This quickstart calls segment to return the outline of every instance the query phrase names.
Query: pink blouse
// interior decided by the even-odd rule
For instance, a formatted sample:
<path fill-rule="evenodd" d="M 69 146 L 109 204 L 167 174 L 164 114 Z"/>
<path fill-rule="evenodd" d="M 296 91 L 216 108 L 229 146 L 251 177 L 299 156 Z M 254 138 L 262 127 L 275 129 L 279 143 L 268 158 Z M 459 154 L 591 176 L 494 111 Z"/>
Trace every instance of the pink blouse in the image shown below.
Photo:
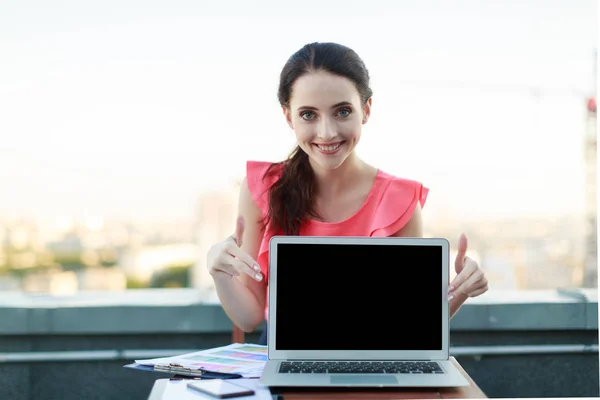
<path fill-rule="evenodd" d="M 395 234 L 409 221 L 418 201 L 423 208 L 429 189 L 423 186 L 420 182 L 396 177 L 379 170 L 371 190 L 362 206 L 350 217 L 340 222 L 331 223 L 314 220 L 307 220 L 300 228 L 299 236 L 373 236 L 386 237 Z M 278 165 L 276 170 L 263 179 L 266 171 L 272 163 L 257 161 L 248 161 L 246 178 L 251 195 L 262 213 L 263 218 L 267 215 L 269 196 L 268 189 L 280 176 L 283 166 Z M 264 281 L 268 284 L 268 270 L 269 240 L 277 233 L 268 227 L 264 232 L 257 259 L 264 277 Z M 265 309 L 265 319 L 268 314 Z"/>

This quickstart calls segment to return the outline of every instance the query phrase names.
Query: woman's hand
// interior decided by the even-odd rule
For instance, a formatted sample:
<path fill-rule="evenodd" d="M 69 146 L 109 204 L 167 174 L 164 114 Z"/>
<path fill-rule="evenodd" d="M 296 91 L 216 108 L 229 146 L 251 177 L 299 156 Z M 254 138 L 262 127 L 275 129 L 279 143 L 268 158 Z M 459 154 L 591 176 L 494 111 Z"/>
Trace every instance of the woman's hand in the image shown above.
<path fill-rule="evenodd" d="M 479 266 L 477 262 L 466 256 L 467 246 L 467 238 L 463 233 L 459 240 L 458 251 L 455 262 L 455 270 L 457 275 L 448 288 L 448 300 L 451 300 L 457 296 L 462 296 L 464 300 L 469 297 L 475 297 L 485 293 L 488 289 L 488 282 L 483 271 Z"/>
<path fill-rule="evenodd" d="M 208 253 L 207 262 L 208 269 L 213 278 L 222 278 L 227 277 L 229 278 L 243 274 L 248 275 L 257 281 L 262 281 L 263 277 L 257 262 L 252 259 L 248 254 L 241 249 L 245 223 L 243 217 L 239 216 L 237 220 L 235 233 L 227 238 L 223 241 L 212 246 Z"/>

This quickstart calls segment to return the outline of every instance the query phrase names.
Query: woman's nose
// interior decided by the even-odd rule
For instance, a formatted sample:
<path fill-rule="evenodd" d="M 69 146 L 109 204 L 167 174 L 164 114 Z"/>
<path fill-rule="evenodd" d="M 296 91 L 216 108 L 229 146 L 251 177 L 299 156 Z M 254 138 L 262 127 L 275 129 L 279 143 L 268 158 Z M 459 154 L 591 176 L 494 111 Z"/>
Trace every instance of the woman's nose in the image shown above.
<path fill-rule="evenodd" d="M 331 121 L 330 121 L 326 118 L 324 118 L 320 124 L 319 124 L 317 132 L 317 136 L 324 141 L 328 139 L 334 138 L 336 136 L 335 123 Z"/>

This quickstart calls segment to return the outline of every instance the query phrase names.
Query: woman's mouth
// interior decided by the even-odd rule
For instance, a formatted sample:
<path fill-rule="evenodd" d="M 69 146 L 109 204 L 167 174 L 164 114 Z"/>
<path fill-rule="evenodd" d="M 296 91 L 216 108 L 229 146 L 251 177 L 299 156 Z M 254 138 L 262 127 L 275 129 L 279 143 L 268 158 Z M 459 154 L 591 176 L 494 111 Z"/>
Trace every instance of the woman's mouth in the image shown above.
<path fill-rule="evenodd" d="M 323 144 L 319 144 L 313 143 L 313 144 L 319 151 L 320 152 L 324 154 L 334 154 L 339 151 L 339 150 L 345 142 L 346 141 L 342 141 L 342 142 Z"/>

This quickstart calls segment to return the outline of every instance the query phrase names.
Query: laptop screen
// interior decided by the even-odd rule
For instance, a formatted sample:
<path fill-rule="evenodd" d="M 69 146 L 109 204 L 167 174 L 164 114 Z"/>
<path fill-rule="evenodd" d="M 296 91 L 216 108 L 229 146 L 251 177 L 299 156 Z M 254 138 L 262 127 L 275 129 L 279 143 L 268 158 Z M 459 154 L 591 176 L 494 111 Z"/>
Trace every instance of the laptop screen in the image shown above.
<path fill-rule="evenodd" d="M 442 350 L 442 314 L 443 298 L 442 247 L 430 245 L 329 244 L 279 243 L 277 247 L 277 265 L 276 350 Z"/>

